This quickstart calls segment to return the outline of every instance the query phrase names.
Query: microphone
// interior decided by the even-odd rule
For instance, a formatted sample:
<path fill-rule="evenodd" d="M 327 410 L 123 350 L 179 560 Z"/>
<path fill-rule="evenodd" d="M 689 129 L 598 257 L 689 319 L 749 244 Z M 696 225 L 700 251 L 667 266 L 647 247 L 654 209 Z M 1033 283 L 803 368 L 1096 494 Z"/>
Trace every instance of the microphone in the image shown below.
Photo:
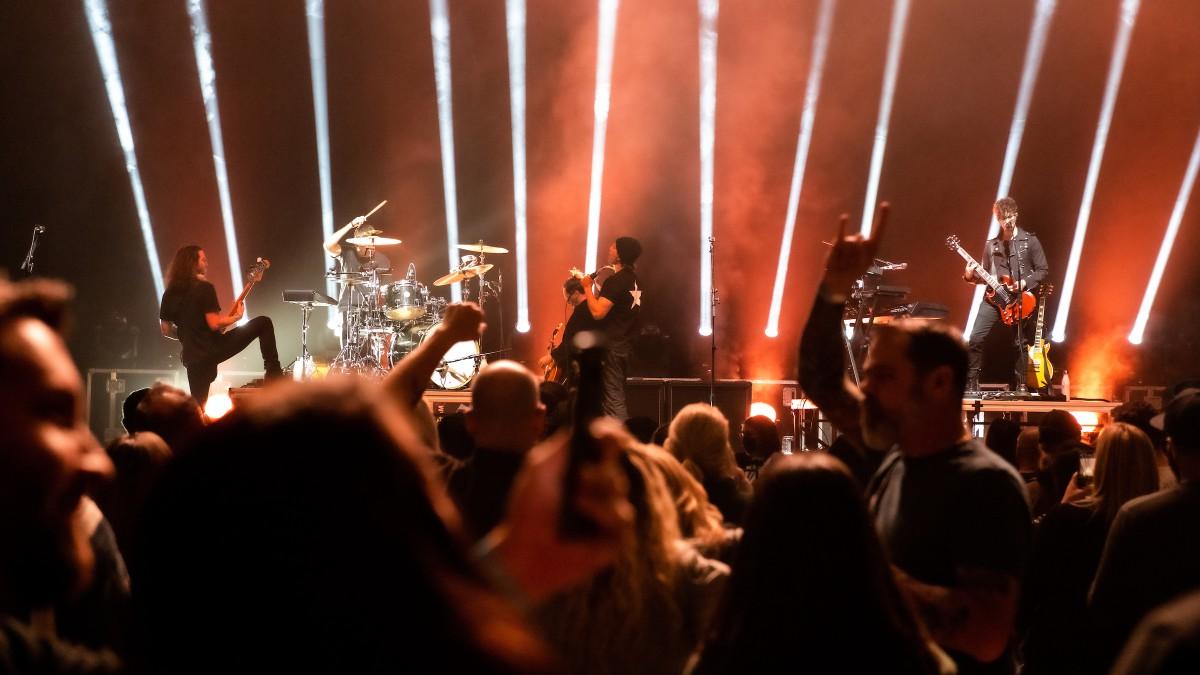
<path fill-rule="evenodd" d="M 39 224 L 34 226 L 32 233 L 31 243 L 26 256 L 19 270 L 24 273 L 27 277 L 33 275 L 34 267 L 34 257 L 39 241 L 39 236 L 44 233 L 46 228 Z"/>
<path fill-rule="evenodd" d="M 46 230 L 45 226 L 41 225 L 35 225 L 34 230 L 35 234 L 41 234 L 45 232 Z"/>

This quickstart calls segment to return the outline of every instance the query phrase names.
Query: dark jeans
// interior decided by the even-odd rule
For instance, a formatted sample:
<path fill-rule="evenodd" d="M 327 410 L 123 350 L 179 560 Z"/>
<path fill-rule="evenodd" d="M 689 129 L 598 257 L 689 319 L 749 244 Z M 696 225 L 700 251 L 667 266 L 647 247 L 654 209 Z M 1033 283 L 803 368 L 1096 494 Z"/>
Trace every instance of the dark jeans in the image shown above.
<path fill-rule="evenodd" d="M 270 317 L 258 316 L 241 326 L 218 336 L 211 352 L 202 359 L 186 365 L 190 392 L 203 408 L 207 400 L 210 386 L 216 378 L 218 365 L 239 353 L 257 338 L 268 376 L 279 372 L 280 366 L 273 325 Z"/>
<path fill-rule="evenodd" d="M 626 403 L 625 383 L 629 360 L 629 347 L 625 345 L 610 345 L 604 362 L 603 377 L 603 407 L 605 415 L 611 416 L 623 421 L 628 418 Z"/>
<path fill-rule="evenodd" d="M 981 301 L 981 307 L 968 341 L 969 366 L 968 371 L 968 385 L 977 385 L 982 363 L 983 350 L 985 341 L 996 326 L 1002 326 L 1010 345 L 1008 353 L 1012 353 L 1012 346 L 1014 341 L 1013 328 L 1004 324 L 996 307 L 985 301 Z M 1027 319 L 1022 319 L 1022 349 L 1017 352 L 1012 375 L 1013 380 L 1009 384 L 1014 387 L 1026 381 L 1027 346 L 1031 343 L 1028 334 L 1032 322 Z"/>

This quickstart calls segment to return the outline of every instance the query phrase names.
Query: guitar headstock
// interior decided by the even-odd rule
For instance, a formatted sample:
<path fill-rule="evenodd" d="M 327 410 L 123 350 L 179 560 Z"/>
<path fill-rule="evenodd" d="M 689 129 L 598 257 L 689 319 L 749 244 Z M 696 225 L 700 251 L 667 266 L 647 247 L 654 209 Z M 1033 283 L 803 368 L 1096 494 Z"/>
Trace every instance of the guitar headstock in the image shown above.
<path fill-rule="evenodd" d="M 1053 293 L 1054 289 L 1052 284 L 1047 283 L 1039 285 L 1037 293 L 1039 298 L 1044 298 L 1048 297 Z"/>
<path fill-rule="evenodd" d="M 271 263 L 268 259 L 259 257 L 254 265 L 248 271 L 246 277 L 246 283 L 256 283 L 262 279 L 264 272 L 270 267 Z"/>
<path fill-rule="evenodd" d="M 960 238 L 956 235 L 952 235 L 946 238 L 946 246 L 952 250 L 959 248 L 960 244 Z"/>

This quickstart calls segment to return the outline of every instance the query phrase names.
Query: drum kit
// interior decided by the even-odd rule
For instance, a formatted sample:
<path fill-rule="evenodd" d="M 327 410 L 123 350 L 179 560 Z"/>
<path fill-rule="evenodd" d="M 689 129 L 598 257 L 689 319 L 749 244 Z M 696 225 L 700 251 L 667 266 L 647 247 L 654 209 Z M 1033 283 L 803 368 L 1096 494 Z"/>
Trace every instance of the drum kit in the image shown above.
<path fill-rule="evenodd" d="M 433 295 L 431 288 L 417 280 L 415 266 L 410 263 L 404 278 L 392 281 L 392 269 L 376 267 L 375 252 L 377 248 L 400 246 L 402 240 L 384 236 L 377 230 L 369 230 L 367 234 L 346 239 L 344 243 L 358 248 L 361 269 L 354 271 L 344 271 L 336 267 L 325 276 L 342 287 L 340 304 L 343 312 L 341 350 L 330 366 L 331 371 L 381 377 L 427 338 L 445 315 L 447 299 Z M 471 280 L 477 280 L 476 296 L 481 304 L 486 300 L 499 300 L 501 286 L 484 278 L 494 265 L 486 262 L 486 254 L 508 254 L 508 249 L 480 243 L 457 245 L 465 253 L 449 273 L 433 281 L 431 286 L 438 287 L 461 283 L 464 301 L 472 299 Z M 443 357 L 431 378 L 433 384 L 444 389 L 466 388 L 490 354 L 481 352 L 478 340 L 456 343 Z"/>

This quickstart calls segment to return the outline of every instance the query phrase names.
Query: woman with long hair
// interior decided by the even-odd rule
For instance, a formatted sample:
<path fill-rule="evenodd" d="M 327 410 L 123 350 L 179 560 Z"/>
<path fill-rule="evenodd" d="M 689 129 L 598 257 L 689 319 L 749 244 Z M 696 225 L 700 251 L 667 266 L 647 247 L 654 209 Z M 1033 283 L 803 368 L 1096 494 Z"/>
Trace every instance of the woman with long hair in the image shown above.
<path fill-rule="evenodd" d="M 1035 534 L 1033 551 L 1023 595 L 1020 624 L 1024 629 L 1022 650 L 1026 674 L 1076 672 L 1093 672 L 1103 660 L 1087 643 L 1092 634 L 1087 608 L 1087 594 L 1098 565 L 1110 525 L 1121 507 L 1131 499 L 1157 491 L 1159 484 L 1153 445 L 1147 435 L 1132 425 L 1118 422 L 1104 427 L 1097 438 L 1093 490 L 1069 489 L 1063 503 L 1052 507 L 1043 518 Z"/>
<path fill-rule="evenodd" d="M 937 673 L 950 662 L 931 644 L 919 620 L 899 590 L 858 485 L 845 465 L 827 453 L 805 453 L 775 459 L 757 480 L 755 497 L 745 519 L 743 539 L 734 557 L 733 571 L 693 674 L 802 672 L 891 673 Z"/>
<path fill-rule="evenodd" d="M 629 499 L 635 511 L 633 540 L 624 548 L 613 568 L 599 575 L 583 586 L 552 599 L 537 612 L 543 631 L 565 662 L 565 671 L 574 675 L 625 675 L 679 673 L 701 639 L 729 571 L 725 564 L 705 558 L 681 538 L 675 504 L 661 472 L 652 465 L 644 451 L 632 450 L 623 455 L 629 483 Z"/>
<path fill-rule="evenodd" d="M 728 562 L 727 555 L 740 537 L 740 528 L 725 528 L 722 513 L 709 500 L 703 487 L 681 462 L 668 452 L 655 445 L 631 445 L 631 451 L 642 455 L 662 476 L 674 501 L 678 518 L 680 534 L 706 556 Z"/>
<path fill-rule="evenodd" d="M 739 523 L 753 495 L 753 488 L 744 473 L 737 465 L 729 439 L 729 422 L 720 410 L 708 404 L 694 403 L 683 407 L 672 421 L 664 447 L 684 464 L 701 482 L 710 500 L 721 512 L 727 522 Z"/>

